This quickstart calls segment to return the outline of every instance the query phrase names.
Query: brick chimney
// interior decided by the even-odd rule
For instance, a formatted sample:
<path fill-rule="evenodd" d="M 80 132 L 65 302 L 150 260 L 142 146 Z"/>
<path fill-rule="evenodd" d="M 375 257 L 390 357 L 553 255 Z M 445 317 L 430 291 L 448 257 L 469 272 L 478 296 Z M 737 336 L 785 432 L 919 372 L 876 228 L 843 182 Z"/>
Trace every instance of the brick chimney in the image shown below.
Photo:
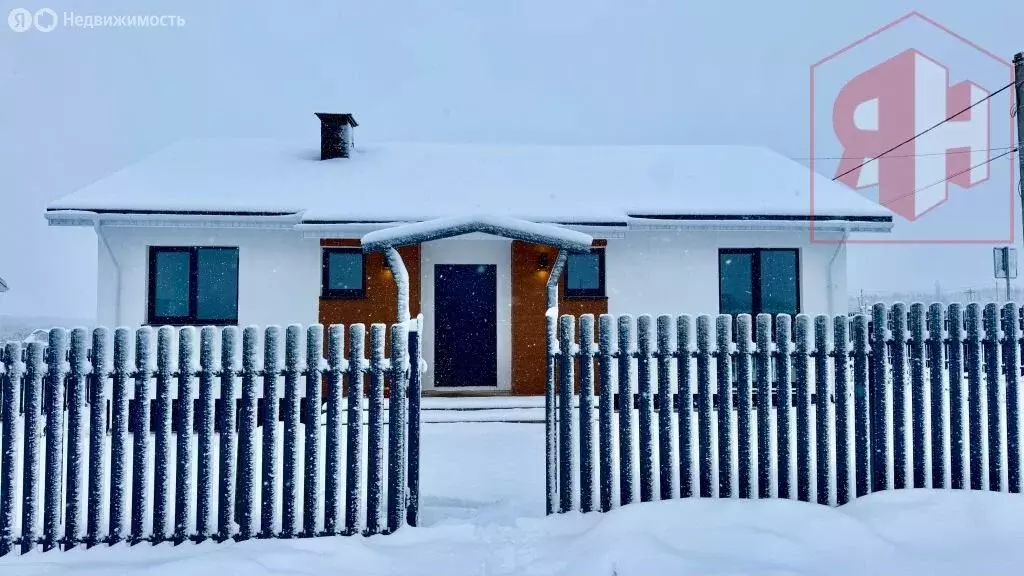
<path fill-rule="evenodd" d="M 314 113 L 321 120 L 321 159 L 325 160 L 337 158 L 349 158 L 353 147 L 352 131 L 354 127 L 358 126 L 352 114 L 341 113 Z"/>

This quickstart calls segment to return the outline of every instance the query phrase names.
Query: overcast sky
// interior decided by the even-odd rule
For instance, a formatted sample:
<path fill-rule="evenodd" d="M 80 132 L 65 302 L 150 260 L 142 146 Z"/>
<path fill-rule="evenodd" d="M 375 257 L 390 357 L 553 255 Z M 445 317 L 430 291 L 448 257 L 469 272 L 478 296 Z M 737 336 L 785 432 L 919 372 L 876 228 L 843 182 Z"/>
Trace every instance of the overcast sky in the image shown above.
<path fill-rule="evenodd" d="M 153 14 L 182 16 L 184 27 L 78 29 L 59 25 L 54 31 L 16 33 L 0 22 L 0 273 L 12 290 L 0 298 L 0 314 L 92 317 L 95 306 L 95 240 L 92 230 L 46 227 L 44 205 L 174 142 L 195 137 L 267 137 L 316 142 L 319 130 L 313 111 L 354 112 L 360 123 L 356 140 L 429 140 L 564 144 L 727 143 L 765 145 L 793 158 L 809 157 L 809 65 L 915 8 L 1003 58 L 1024 49 L 1022 7 L 1011 0 L 856 1 L 690 2 L 683 0 L 458 0 L 251 2 L 195 0 L 3 1 L 3 17 L 14 7 L 103 15 Z M 850 288 L 893 289 L 991 285 L 991 245 L 851 246 Z M 977 237 L 992 228 L 1007 236 L 1007 208 L 998 213 L 967 198 L 932 220 L 941 229 L 962 228 Z M 978 74 L 981 83 L 997 84 L 998 76 L 971 57 L 943 53 L 952 78 Z M 1009 123 L 1007 91 L 993 100 L 992 114 Z M 1008 175 L 1003 176 L 998 193 L 1008 194 Z"/>

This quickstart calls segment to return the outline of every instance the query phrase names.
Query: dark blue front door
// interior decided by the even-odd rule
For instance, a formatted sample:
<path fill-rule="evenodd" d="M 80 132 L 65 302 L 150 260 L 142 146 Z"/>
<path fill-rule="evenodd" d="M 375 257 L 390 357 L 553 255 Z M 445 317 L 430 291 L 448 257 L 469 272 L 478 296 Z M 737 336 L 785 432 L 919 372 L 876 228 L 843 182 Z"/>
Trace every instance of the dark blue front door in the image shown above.
<path fill-rule="evenodd" d="M 497 386 L 496 279 L 496 265 L 435 265 L 435 308 L 434 367 L 435 387 L 462 387 Z"/>

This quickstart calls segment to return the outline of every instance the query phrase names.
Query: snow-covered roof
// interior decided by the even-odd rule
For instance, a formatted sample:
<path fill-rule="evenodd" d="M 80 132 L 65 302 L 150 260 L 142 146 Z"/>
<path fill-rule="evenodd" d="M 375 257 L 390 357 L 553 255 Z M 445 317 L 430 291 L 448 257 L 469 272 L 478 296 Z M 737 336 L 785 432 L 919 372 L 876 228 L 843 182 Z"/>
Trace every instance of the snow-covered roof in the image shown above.
<path fill-rule="evenodd" d="M 361 240 L 363 250 L 369 252 L 378 251 L 388 248 L 414 244 L 478 232 L 502 237 L 558 247 L 576 251 L 586 251 L 593 245 L 593 239 L 590 235 L 552 224 L 538 223 L 509 217 L 489 215 L 459 216 L 399 225 L 367 233 Z"/>
<path fill-rule="evenodd" d="M 51 220 L 60 210 L 143 213 L 209 213 L 273 215 L 296 214 L 306 223 L 361 222 L 403 222 L 486 213 L 537 221 L 572 223 L 622 223 L 633 217 L 667 216 L 676 218 L 754 217 L 767 220 L 810 216 L 809 168 L 765 148 L 738 146 L 554 146 L 466 144 L 359 144 L 349 159 L 319 160 L 317 147 L 243 138 L 239 140 L 207 140 L 179 143 L 48 205 Z M 891 221 L 891 213 L 845 186 L 815 174 L 814 218 Z"/>

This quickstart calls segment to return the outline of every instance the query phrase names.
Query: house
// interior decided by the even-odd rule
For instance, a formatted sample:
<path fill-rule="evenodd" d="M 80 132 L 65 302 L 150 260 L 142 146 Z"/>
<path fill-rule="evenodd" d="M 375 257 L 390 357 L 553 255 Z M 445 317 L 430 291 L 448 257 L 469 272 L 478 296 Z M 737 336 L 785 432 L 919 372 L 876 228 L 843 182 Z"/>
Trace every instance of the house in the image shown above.
<path fill-rule="evenodd" d="M 815 174 L 812 211 L 811 177 L 806 167 L 766 149 L 734 146 L 519 146 L 440 144 L 354 144 L 355 119 L 350 114 L 320 114 L 320 140 L 297 145 L 263 140 L 210 140 L 178 144 L 50 204 L 45 215 L 51 225 L 93 226 L 98 240 L 98 323 L 108 325 L 266 325 L 394 322 L 397 314 L 396 287 L 383 252 L 362 252 L 360 240 L 365 234 L 411 223 L 472 214 L 512 217 L 542 225 L 545 231 L 581 231 L 593 239 L 591 251 L 570 254 L 559 284 L 559 311 L 573 314 L 846 313 L 846 239 L 851 232 L 889 232 L 891 213 L 842 186 Z M 424 355 L 430 367 L 450 365 L 454 358 L 470 368 L 457 372 L 429 370 L 425 389 L 526 394 L 544 393 L 545 284 L 558 252 L 553 247 L 476 231 L 464 236 L 411 244 L 398 249 L 409 275 L 410 313 L 424 313 Z"/>

